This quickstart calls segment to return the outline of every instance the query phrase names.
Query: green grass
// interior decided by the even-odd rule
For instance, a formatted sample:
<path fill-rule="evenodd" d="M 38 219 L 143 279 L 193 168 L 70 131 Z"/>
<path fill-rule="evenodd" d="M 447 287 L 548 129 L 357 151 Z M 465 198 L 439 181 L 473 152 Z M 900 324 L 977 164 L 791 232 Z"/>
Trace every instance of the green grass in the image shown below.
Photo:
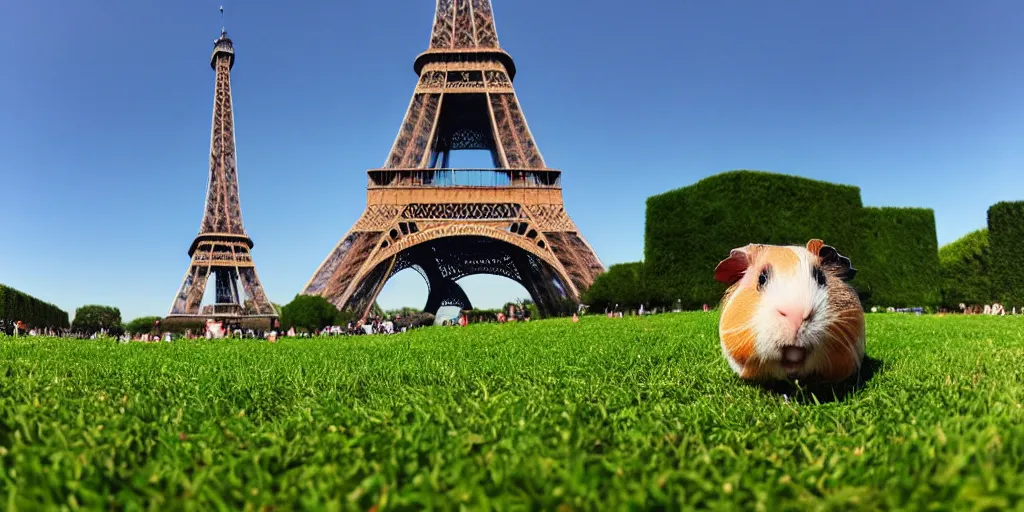
<path fill-rule="evenodd" d="M 1024 509 L 1024 319 L 1005 317 L 918 317 L 869 314 L 867 354 L 879 360 L 871 380 L 840 400 L 789 397 L 737 382 L 719 351 L 714 313 L 618 319 L 587 317 L 578 325 L 562 319 L 525 324 L 424 330 L 403 335 L 265 343 L 210 341 L 140 344 L 87 341 L 0 339 L 0 506 L 24 511 L 51 507 L 144 510 L 297 509 L 349 510 L 430 508 L 505 509 L 737 508 L 760 510 Z"/>

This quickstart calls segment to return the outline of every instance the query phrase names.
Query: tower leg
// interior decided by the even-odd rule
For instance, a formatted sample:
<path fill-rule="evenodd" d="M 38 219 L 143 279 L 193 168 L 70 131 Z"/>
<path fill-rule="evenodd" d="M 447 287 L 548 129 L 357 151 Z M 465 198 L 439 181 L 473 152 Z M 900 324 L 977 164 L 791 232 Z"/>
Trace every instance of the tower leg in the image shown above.
<path fill-rule="evenodd" d="M 576 289 L 581 293 L 591 285 L 598 275 L 604 272 L 604 267 L 592 249 L 578 233 L 573 231 L 564 232 L 545 232 L 544 234 L 559 261 L 566 270 L 568 278 Z"/>
<path fill-rule="evenodd" d="M 430 290 L 424 311 L 436 316 L 439 309 L 446 306 L 457 306 L 461 309 L 472 309 L 471 302 L 463 289 L 457 282 L 439 277 L 439 280 L 431 283 Z"/>
<path fill-rule="evenodd" d="M 555 316 L 559 314 L 563 302 L 572 297 L 565 291 L 564 282 L 560 288 L 554 284 L 562 280 L 547 266 L 538 261 L 531 255 L 524 253 L 514 253 L 513 257 L 516 268 L 519 273 L 523 277 L 521 283 L 528 291 L 542 316 Z"/>
<path fill-rule="evenodd" d="M 435 315 L 442 306 L 457 306 L 461 309 L 471 309 L 472 305 L 466 293 L 456 281 L 443 276 L 436 260 L 427 253 L 420 251 L 414 265 L 427 282 L 428 290 L 428 297 L 424 308 L 425 312 Z"/>
<path fill-rule="evenodd" d="M 249 267 L 240 269 L 240 274 L 244 290 L 246 295 L 252 302 L 255 314 L 272 314 L 276 315 L 276 311 L 268 299 L 257 276 L 255 268 Z"/>
<path fill-rule="evenodd" d="M 194 281 L 195 275 L 194 269 L 190 268 L 186 273 L 184 277 L 181 285 L 176 295 L 169 312 L 170 315 L 183 314 L 186 309 L 187 300 Z"/>
<path fill-rule="evenodd" d="M 331 300 L 342 297 L 355 276 L 371 253 L 380 242 L 382 238 L 381 232 L 362 232 L 356 231 L 348 234 L 332 251 L 330 255 L 326 258 L 305 288 L 302 293 L 309 295 L 321 295 L 327 297 Z M 344 308 L 343 304 L 335 303 L 336 308 Z"/>
<path fill-rule="evenodd" d="M 199 310 L 205 291 L 208 281 L 210 270 L 209 266 L 197 266 L 195 269 L 195 277 L 186 302 L 185 314 L 190 314 L 194 315 L 199 314 Z"/>
<path fill-rule="evenodd" d="M 169 314 L 172 315 L 195 315 L 199 314 L 199 309 L 205 290 L 211 267 L 193 264 L 190 267 L 176 297 Z"/>
<path fill-rule="evenodd" d="M 394 266 L 395 258 L 391 257 L 375 266 L 358 284 L 351 296 L 340 304 L 335 303 L 336 307 L 353 311 L 361 320 L 368 315 L 373 304 L 390 275 Z M 339 296 L 338 300 L 343 300 Z"/>

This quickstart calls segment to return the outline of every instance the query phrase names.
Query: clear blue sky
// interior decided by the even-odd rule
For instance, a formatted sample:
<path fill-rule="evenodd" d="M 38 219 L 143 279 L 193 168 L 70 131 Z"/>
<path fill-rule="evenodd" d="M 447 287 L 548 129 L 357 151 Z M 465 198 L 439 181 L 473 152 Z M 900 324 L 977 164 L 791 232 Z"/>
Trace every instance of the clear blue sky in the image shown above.
<path fill-rule="evenodd" d="M 940 245 L 985 226 L 986 208 L 996 201 L 1024 199 L 1024 63 L 1024 3 L 1017 0 L 927 0 L 651 1 L 632 4 L 605 0 L 493 0 L 499 39 L 518 64 L 516 88 L 530 126 L 549 165 L 562 170 L 566 207 L 606 265 L 643 258 L 644 198 L 722 171 L 745 168 L 787 173 L 859 186 L 866 205 L 931 207 L 935 210 Z M 87 302 L 120 306 L 124 318 L 165 314 L 189 262 L 186 252 L 201 220 L 206 185 L 214 75 L 207 61 L 221 26 L 217 0 L 167 2 L 50 0 L 0 3 L 0 281 L 72 311 Z M 288 303 L 365 207 L 366 169 L 382 166 L 415 86 L 412 59 L 427 46 L 435 1 L 225 1 L 227 27 L 238 51 L 233 84 L 242 209 L 260 275 L 272 300 Z M 526 292 L 501 278 L 476 277 L 464 285 L 476 306 L 494 306 Z M 427 290 L 418 276 L 402 274 L 387 286 L 380 300 L 385 307 L 423 304 Z"/>

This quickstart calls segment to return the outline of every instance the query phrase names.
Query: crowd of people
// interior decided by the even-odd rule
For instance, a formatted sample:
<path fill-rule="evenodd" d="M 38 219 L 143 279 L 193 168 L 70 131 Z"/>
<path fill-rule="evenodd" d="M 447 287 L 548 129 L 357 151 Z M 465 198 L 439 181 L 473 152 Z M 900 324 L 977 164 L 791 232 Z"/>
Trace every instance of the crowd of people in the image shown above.
<path fill-rule="evenodd" d="M 405 332 L 412 326 L 400 324 L 403 319 L 401 315 L 396 315 L 394 321 L 387 317 L 383 317 L 375 315 L 369 315 L 365 322 L 349 322 L 344 326 L 332 325 L 311 333 L 301 333 L 300 337 L 319 336 L 350 336 L 384 334 L 393 334 L 397 332 Z M 294 330 L 290 330 L 289 337 L 295 337 Z"/>
<path fill-rule="evenodd" d="M 171 341 L 178 339 L 259 339 L 275 342 L 282 338 L 290 338 L 392 334 L 404 332 L 432 323 L 433 315 L 404 315 L 386 316 L 371 315 L 361 322 L 349 322 L 345 325 L 332 325 L 309 332 L 291 327 L 285 330 L 279 328 L 277 322 L 268 330 L 244 328 L 238 323 L 208 319 L 201 328 L 184 330 L 181 334 L 163 330 L 158 322 L 149 329 L 138 332 L 133 332 L 120 329 L 100 329 L 92 332 L 76 331 L 69 328 L 61 329 L 29 327 L 22 322 L 11 322 L 11 325 L 0 325 L 0 333 L 6 332 L 12 336 L 47 337 L 84 339 L 115 339 L 121 342 L 148 342 Z"/>
<path fill-rule="evenodd" d="M 530 321 L 531 317 L 530 311 L 525 305 L 519 304 L 509 304 L 506 309 L 495 311 L 462 311 L 457 317 L 443 320 L 439 325 L 446 326 L 465 326 L 471 323 L 500 323 L 523 322 Z"/>
<path fill-rule="evenodd" d="M 69 338 L 80 339 L 95 339 L 98 334 L 102 336 L 110 336 L 106 330 L 99 333 L 91 333 L 79 330 L 74 330 L 67 328 L 34 327 L 27 325 L 23 322 L 17 321 L 6 324 L 0 320 L 0 334 L 5 334 L 16 337 L 20 336 L 41 337 Z"/>
<path fill-rule="evenodd" d="M 1015 306 L 1011 307 L 1009 313 L 1002 304 L 997 301 L 992 304 L 966 306 L 963 302 L 959 304 L 959 310 L 964 314 L 971 315 L 975 315 L 979 314 L 986 315 L 1002 316 L 1007 314 L 1016 315 L 1024 312 L 1024 307 L 1021 311 Z"/>
<path fill-rule="evenodd" d="M 31 328 L 20 322 L 13 325 L 13 335 L 27 334 L 29 336 L 65 337 L 68 337 L 72 334 L 70 329 L 38 328 Z"/>
<path fill-rule="evenodd" d="M 258 331 L 250 328 L 244 330 L 237 326 L 224 326 L 222 322 L 208 320 L 201 333 L 194 333 L 187 331 L 180 337 L 187 339 L 203 338 L 210 339 L 264 339 L 273 343 L 283 338 L 329 337 L 392 334 L 405 332 L 423 325 L 422 321 L 411 320 L 397 314 L 393 319 L 387 316 L 370 315 L 362 322 L 349 322 L 345 325 L 331 325 L 311 331 L 297 330 L 293 327 L 280 331 L 273 327 L 267 331 Z M 163 333 L 163 341 L 170 341 L 175 338 L 169 333 Z M 159 340 L 160 336 L 150 335 L 150 341 Z"/>
<path fill-rule="evenodd" d="M 1011 307 L 1008 311 L 1000 302 L 993 302 L 995 303 L 982 305 L 975 304 L 969 306 L 964 303 L 960 303 L 955 311 L 951 311 L 946 308 L 941 308 L 936 312 L 940 315 L 957 312 L 966 315 L 984 315 L 999 316 L 1024 314 L 1024 308 Z M 928 312 L 925 308 L 920 307 L 904 308 L 895 308 L 893 307 L 881 308 L 874 306 L 870 308 L 870 312 L 875 313 L 885 312 L 888 313 L 915 313 L 919 315 Z"/>

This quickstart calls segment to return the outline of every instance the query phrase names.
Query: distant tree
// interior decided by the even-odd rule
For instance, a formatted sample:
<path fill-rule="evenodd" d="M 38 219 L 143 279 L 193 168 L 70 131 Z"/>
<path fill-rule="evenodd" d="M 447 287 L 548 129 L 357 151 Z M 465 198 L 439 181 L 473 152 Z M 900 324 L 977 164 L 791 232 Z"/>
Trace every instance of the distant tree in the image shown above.
<path fill-rule="evenodd" d="M 148 333 L 153 331 L 156 321 L 161 320 L 161 317 L 155 316 L 147 316 L 134 319 L 124 325 L 124 331 L 135 334 Z"/>
<path fill-rule="evenodd" d="M 423 311 L 419 308 L 408 306 L 399 308 L 391 309 L 384 311 L 384 316 L 393 317 L 400 315 L 403 316 L 415 315 Z"/>
<path fill-rule="evenodd" d="M 87 305 L 77 308 L 75 314 L 72 324 L 72 330 L 81 332 L 87 334 L 92 334 L 102 330 L 106 330 L 112 334 L 119 334 L 122 330 L 121 314 L 118 308 L 109 306 L 95 305 Z"/>
<path fill-rule="evenodd" d="M 642 262 L 621 263 L 610 266 L 606 272 L 598 276 L 593 283 L 583 294 L 583 301 L 596 311 L 602 311 L 606 308 L 614 308 L 617 304 L 620 309 L 638 309 L 641 305 L 645 305 L 649 308 L 653 302 L 652 293 L 648 286 L 645 277 L 643 261 Z"/>

